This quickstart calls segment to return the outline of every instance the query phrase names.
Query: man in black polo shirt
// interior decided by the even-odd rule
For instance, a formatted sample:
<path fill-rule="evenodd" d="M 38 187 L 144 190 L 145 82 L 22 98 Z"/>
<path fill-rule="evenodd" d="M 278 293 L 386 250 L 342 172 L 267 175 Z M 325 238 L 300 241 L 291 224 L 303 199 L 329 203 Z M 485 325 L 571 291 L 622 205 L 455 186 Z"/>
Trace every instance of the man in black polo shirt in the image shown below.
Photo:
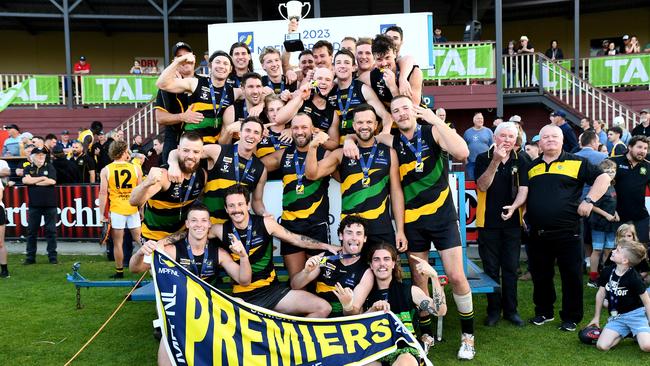
<path fill-rule="evenodd" d="M 85 151 L 83 144 L 79 141 L 74 141 L 72 147 L 72 155 L 70 160 L 74 165 L 77 171 L 76 176 L 77 181 L 74 183 L 95 183 L 96 175 L 95 176 L 96 168 L 96 164 L 95 160 L 90 154 Z M 96 148 L 100 144 L 95 144 Z"/>
<path fill-rule="evenodd" d="M 520 257 L 522 212 L 518 209 L 525 202 L 528 191 L 528 178 L 525 172 L 530 161 L 526 153 L 517 153 L 514 148 L 518 134 L 518 127 L 512 122 L 503 122 L 496 127 L 494 135 L 495 145 L 485 152 L 477 156 L 476 167 L 478 204 L 476 218 L 478 233 L 479 252 L 485 272 L 494 280 L 502 286 L 487 296 L 488 303 L 486 325 L 495 326 L 503 312 L 503 317 L 518 327 L 525 325 L 517 311 L 517 272 Z"/>
<path fill-rule="evenodd" d="M 36 148 L 31 152 L 32 163 L 29 167 L 25 169 L 25 175 L 22 179 L 23 183 L 28 186 L 29 209 L 28 214 L 28 233 L 26 254 L 26 258 L 23 263 L 27 265 L 35 263 L 36 245 L 38 231 L 40 227 L 41 217 L 44 217 L 45 227 L 45 233 L 47 240 L 47 250 L 50 264 L 57 264 L 56 222 L 57 210 L 57 197 L 54 185 L 56 184 L 56 170 L 52 164 L 46 162 L 46 157 L 47 153 L 44 149 Z"/>
<path fill-rule="evenodd" d="M 577 325 L 583 318 L 582 250 L 579 232 L 579 216 L 589 216 L 595 202 L 604 194 L 610 183 L 610 177 L 597 167 L 591 164 L 584 158 L 562 151 L 563 139 L 562 131 L 558 126 L 546 125 L 540 132 L 540 148 L 543 154 L 532 162 L 527 171 L 528 178 L 527 219 L 531 227 L 529 251 L 529 264 L 533 282 L 533 300 L 535 304 L 535 317 L 530 320 L 531 324 L 540 325 L 554 320 L 554 306 L 556 295 L 553 279 L 556 260 L 562 277 L 562 308 L 560 312 L 562 323 L 559 328 L 564 331 L 575 331 Z M 591 184 L 591 188 L 582 202 L 580 200 L 584 184 Z"/>
<path fill-rule="evenodd" d="M 639 124 L 633 128 L 632 132 L 632 136 L 642 135 L 646 136 L 650 136 L 650 119 L 648 115 L 649 110 L 647 109 L 643 109 L 640 113 L 640 124 Z"/>
<path fill-rule="evenodd" d="M 647 245 L 650 241 L 648 232 L 650 221 L 648 212 L 645 205 L 645 191 L 650 182 L 650 162 L 645 159 L 650 141 L 650 138 L 642 135 L 638 135 L 631 138 L 628 147 L 628 152 L 623 155 L 610 158 L 617 164 L 615 183 L 615 189 L 617 193 L 617 206 L 616 211 L 620 218 L 620 223 L 633 222 L 636 230 L 639 241 Z"/>

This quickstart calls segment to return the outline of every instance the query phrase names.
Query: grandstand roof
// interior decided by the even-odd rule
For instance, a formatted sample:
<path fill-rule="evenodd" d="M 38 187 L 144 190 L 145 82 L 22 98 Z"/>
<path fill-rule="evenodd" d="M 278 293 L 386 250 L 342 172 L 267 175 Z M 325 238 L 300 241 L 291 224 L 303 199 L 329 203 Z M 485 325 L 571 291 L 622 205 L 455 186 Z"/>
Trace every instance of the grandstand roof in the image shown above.
<path fill-rule="evenodd" d="M 71 31 L 102 31 L 107 34 L 115 32 L 158 32 L 162 30 L 161 13 L 153 7 L 152 2 L 162 9 L 163 0 L 67 0 L 70 6 L 78 2 L 71 14 Z M 57 31 L 62 29 L 63 23 L 61 12 L 53 2 L 61 6 L 64 0 L 21 0 L 21 1 L 0 1 L 0 29 L 11 30 L 22 30 L 35 34 L 42 31 Z M 169 8 L 178 5 L 170 15 L 170 31 L 181 34 L 205 32 L 208 24 L 226 22 L 226 0 L 167 0 Z M 504 21 L 556 16 L 572 17 L 573 9 L 573 0 L 503 0 L 503 13 Z M 402 13 L 404 2 L 392 0 L 321 0 L 321 17 L 393 13 Z M 410 1 L 411 12 L 433 12 L 436 24 L 451 25 L 463 24 L 472 17 L 472 6 L 475 0 L 431 0 L 429 1 Z M 235 22 L 280 19 L 277 9 L 278 4 L 286 1 L 272 0 L 235 0 L 234 5 L 234 18 Z M 647 0 L 591 0 L 581 2 L 581 13 L 600 12 L 648 6 Z M 478 5 L 478 20 L 491 24 L 494 20 L 494 0 L 476 0 Z"/>

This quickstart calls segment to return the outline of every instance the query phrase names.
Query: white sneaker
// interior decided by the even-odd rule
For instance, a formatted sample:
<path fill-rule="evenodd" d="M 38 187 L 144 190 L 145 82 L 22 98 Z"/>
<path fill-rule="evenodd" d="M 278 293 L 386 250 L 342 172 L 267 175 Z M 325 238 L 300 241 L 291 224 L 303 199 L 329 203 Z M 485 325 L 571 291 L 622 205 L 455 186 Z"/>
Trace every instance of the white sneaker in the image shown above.
<path fill-rule="evenodd" d="M 474 339 L 474 335 L 465 333 L 463 333 L 461 339 L 461 345 L 457 355 L 458 360 L 472 360 L 475 355 Z"/>

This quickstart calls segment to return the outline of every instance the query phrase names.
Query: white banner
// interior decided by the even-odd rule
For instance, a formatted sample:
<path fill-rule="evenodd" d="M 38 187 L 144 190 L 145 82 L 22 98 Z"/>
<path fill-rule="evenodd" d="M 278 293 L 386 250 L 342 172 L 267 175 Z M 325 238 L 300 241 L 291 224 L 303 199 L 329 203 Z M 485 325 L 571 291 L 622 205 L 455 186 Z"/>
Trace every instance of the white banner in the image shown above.
<path fill-rule="evenodd" d="M 398 25 L 403 29 L 404 39 L 400 53 L 412 55 L 422 69 L 427 69 L 431 63 L 430 57 L 432 44 L 432 13 L 410 13 L 408 14 L 390 14 L 363 16 L 319 18 L 306 18 L 300 21 L 299 28 L 301 39 L 307 49 L 311 49 L 314 43 L 320 40 L 327 40 L 333 44 L 335 53 L 340 47 L 340 42 L 345 36 L 374 38 L 377 33 L 383 33 L 386 28 L 393 25 Z M 247 43 L 251 49 L 256 72 L 262 70 L 259 61 L 259 53 L 265 46 L 270 46 L 282 51 L 283 47 L 284 37 L 287 32 L 287 20 L 279 21 L 265 21 L 212 24 L 208 26 L 208 42 L 210 53 L 220 49 L 228 52 L 233 43 L 239 41 Z M 297 51 L 292 59 L 292 65 L 297 65 Z"/>

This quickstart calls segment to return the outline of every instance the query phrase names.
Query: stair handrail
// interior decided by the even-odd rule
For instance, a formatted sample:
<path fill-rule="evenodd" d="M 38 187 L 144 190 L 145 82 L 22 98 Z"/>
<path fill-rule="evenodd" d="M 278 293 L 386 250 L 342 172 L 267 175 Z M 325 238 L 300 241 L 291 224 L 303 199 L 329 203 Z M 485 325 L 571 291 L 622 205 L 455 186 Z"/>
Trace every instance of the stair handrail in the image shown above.
<path fill-rule="evenodd" d="M 129 145 L 129 146 L 133 144 L 133 137 L 136 135 L 141 135 L 144 142 L 154 137 L 160 133 L 160 127 L 155 118 L 155 109 L 154 107 L 155 101 L 151 101 L 145 105 L 117 126 L 111 131 L 117 131 L 119 130 L 124 131 L 125 139 Z"/>

